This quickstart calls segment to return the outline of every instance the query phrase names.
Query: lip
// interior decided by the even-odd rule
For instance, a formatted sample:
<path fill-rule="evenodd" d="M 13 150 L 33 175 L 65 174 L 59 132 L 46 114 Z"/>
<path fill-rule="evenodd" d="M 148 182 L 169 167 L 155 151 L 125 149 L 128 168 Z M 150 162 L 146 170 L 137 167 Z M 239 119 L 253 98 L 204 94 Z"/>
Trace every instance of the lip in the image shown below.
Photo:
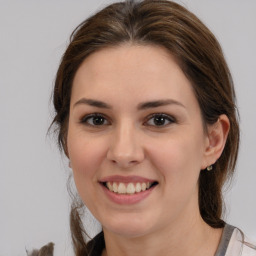
<path fill-rule="evenodd" d="M 129 182 L 133 183 L 140 182 L 140 183 L 145 182 L 156 182 L 156 180 L 154 180 L 146 178 L 139 176 L 124 176 L 118 175 L 114 175 L 112 176 L 108 176 L 103 178 L 98 181 L 101 183 L 110 182 L 114 182 L 131 183 Z"/>
<path fill-rule="evenodd" d="M 99 183 L 104 193 L 110 200 L 111 201 L 117 204 L 124 205 L 132 205 L 140 202 L 147 198 L 153 191 L 154 190 L 156 186 L 154 186 L 144 191 L 137 193 L 128 195 L 126 194 L 120 194 L 112 192 L 108 189 L 101 183 Z"/>

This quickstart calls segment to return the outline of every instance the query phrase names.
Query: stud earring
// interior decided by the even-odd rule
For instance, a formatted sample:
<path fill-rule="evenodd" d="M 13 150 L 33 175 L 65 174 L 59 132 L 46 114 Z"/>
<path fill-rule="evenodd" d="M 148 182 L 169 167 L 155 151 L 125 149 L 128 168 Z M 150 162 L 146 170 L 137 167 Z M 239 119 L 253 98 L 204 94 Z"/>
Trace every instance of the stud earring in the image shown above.
<path fill-rule="evenodd" d="M 208 170 L 206 171 L 211 171 L 213 168 L 213 166 L 211 165 L 206 168 Z"/>

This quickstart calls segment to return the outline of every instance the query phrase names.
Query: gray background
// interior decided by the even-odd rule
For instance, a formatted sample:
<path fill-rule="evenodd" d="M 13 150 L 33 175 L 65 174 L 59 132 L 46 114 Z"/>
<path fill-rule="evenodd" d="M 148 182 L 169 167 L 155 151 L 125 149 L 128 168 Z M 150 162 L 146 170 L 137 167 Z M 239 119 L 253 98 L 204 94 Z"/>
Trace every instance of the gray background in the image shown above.
<path fill-rule="evenodd" d="M 0 157 L 0 255 L 26 255 L 25 248 L 39 247 L 52 240 L 56 245 L 56 255 L 71 255 L 71 250 L 68 227 L 69 198 L 66 189 L 66 182 L 69 172 L 66 159 L 60 155 L 53 139 L 46 136 L 47 129 L 51 121 L 52 108 L 49 100 L 57 67 L 61 56 L 67 44 L 70 33 L 85 18 L 111 1 L 97 0 L 82 1 L 60 0 L 51 1 L 19 0 L 0 1 Z M 187 0 L 182 3 L 199 16 L 215 34 L 221 43 L 235 82 L 241 118 L 242 142 L 236 175 L 234 179 L 232 188 L 226 193 L 227 207 L 226 220 L 230 223 L 239 227 L 249 236 L 256 240 L 256 205 L 255 201 L 256 189 L 255 183 L 256 179 L 255 159 L 256 155 L 256 116 L 255 112 L 256 106 L 255 98 L 256 94 L 255 80 L 256 66 L 255 62 L 256 52 L 256 0 Z"/>

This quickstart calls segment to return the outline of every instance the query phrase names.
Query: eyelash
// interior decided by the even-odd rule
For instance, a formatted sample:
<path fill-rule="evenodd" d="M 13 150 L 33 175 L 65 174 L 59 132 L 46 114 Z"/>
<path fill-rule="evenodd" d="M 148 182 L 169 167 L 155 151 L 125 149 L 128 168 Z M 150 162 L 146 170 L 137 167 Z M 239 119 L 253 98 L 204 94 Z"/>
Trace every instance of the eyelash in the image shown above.
<path fill-rule="evenodd" d="M 100 118 L 104 119 L 104 123 L 107 119 L 103 114 L 97 113 L 92 113 L 94 114 L 90 114 L 83 117 L 80 122 L 86 125 L 91 126 L 96 126 L 94 127 L 98 126 L 107 125 L 105 124 L 99 125 L 93 124 L 91 124 L 88 122 L 91 118 L 92 120 L 97 117 Z"/>
<path fill-rule="evenodd" d="M 146 122 L 149 122 L 149 120 L 159 117 L 157 118 L 161 118 L 164 119 L 164 123 L 163 125 L 159 125 L 153 124 L 147 126 L 161 127 L 159 128 L 164 127 L 165 127 L 171 124 L 176 122 L 176 119 L 173 117 L 169 115 L 162 113 L 156 113 L 152 114 L 148 117 Z M 166 124 L 166 121 L 168 121 L 168 124 Z"/>
<path fill-rule="evenodd" d="M 146 122 L 143 123 L 143 125 L 155 127 L 159 127 L 160 128 L 165 127 L 173 123 L 176 123 L 176 119 L 173 117 L 169 115 L 162 113 L 154 113 L 147 117 Z M 111 124 L 110 123 L 104 115 L 100 113 L 95 113 L 84 116 L 79 122 L 88 126 L 97 127 L 97 126 L 99 127 L 107 125 Z M 147 124 L 151 119 L 158 118 L 156 117 L 161 118 L 161 121 L 164 121 L 164 124 L 156 125 L 158 124 Z M 102 121 L 104 122 L 99 124 L 91 123 L 89 123 L 90 119 L 93 122 L 93 119 L 98 117 L 99 118 L 101 118 L 101 123 Z M 167 124 L 166 125 L 166 120 L 169 123 Z M 153 120 L 153 122 L 155 121 L 157 120 Z M 105 123 L 106 121 L 107 123 L 107 124 Z"/>

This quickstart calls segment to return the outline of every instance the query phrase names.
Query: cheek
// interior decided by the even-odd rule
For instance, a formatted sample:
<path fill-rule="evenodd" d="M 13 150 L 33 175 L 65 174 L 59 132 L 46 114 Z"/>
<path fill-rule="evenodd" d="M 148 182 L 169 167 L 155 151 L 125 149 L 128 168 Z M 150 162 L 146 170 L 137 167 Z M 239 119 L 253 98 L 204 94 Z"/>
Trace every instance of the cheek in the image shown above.
<path fill-rule="evenodd" d="M 104 147 L 102 141 L 99 140 L 94 138 L 90 138 L 89 136 L 85 136 L 82 134 L 74 134 L 70 133 L 68 136 L 68 149 L 70 160 L 74 169 L 80 172 L 87 172 L 101 160 L 104 154 Z"/>
<path fill-rule="evenodd" d="M 149 151 L 151 155 L 150 159 L 154 159 L 158 166 L 160 165 L 164 168 L 169 166 L 175 169 L 179 169 L 179 167 L 184 166 L 197 166 L 200 170 L 201 162 L 203 155 L 203 143 L 202 139 L 193 137 L 193 140 L 191 136 L 185 136 L 183 133 L 183 136 L 179 137 L 165 139 L 161 140 L 155 142 L 157 143 L 153 143 Z"/>
<path fill-rule="evenodd" d="M 83 136 L 75 136 L 74 134 L 70 133 L 68 137 L 68 150 L 74 177 L 75 182 L 78 190 L 81 196 L 98 181 L 97 177 L 99 174 L 99 170 L 101 169 L 101 165 L 105 155 L 105 149 L 104 144 L 102 141 Z"/>
<path fill-rule="evenodd" d="M 183 209 L 192 205 L 195 206 L 198 199 L 198 180 L 200 172 L 200 168 L 202 159 L 202 141 L 198 138 L 191 139 L 191 136 L 185 137 L 183 133 L 183 137 L 178 138 L 178 136 L 173 139 L 165 140 L 159 143 L 158 147 L 151 148 L 151 157 L 152 163 L 159 173 L 163 185 L 160 190 L 162 194 L 163 203 L 168 206 L 162 216 L 163 218 L 174 219 L 178 216 Z"/>
<path fill-rule="evenodd" d="M 150 158 L 154 167 L 160 172 L 165 183 L 169 184 L 168 188 L 177 188 L 177 190 L 184 189 L 187 187 L 196 186 L 202 163 L 203 159 L 203 138 L 195 134 L 181 133 L 183 134 L 176 134 L 175 136 L 156 141 L 154 144 L 148 151 L 150 155 L 149 160 Z"/>

